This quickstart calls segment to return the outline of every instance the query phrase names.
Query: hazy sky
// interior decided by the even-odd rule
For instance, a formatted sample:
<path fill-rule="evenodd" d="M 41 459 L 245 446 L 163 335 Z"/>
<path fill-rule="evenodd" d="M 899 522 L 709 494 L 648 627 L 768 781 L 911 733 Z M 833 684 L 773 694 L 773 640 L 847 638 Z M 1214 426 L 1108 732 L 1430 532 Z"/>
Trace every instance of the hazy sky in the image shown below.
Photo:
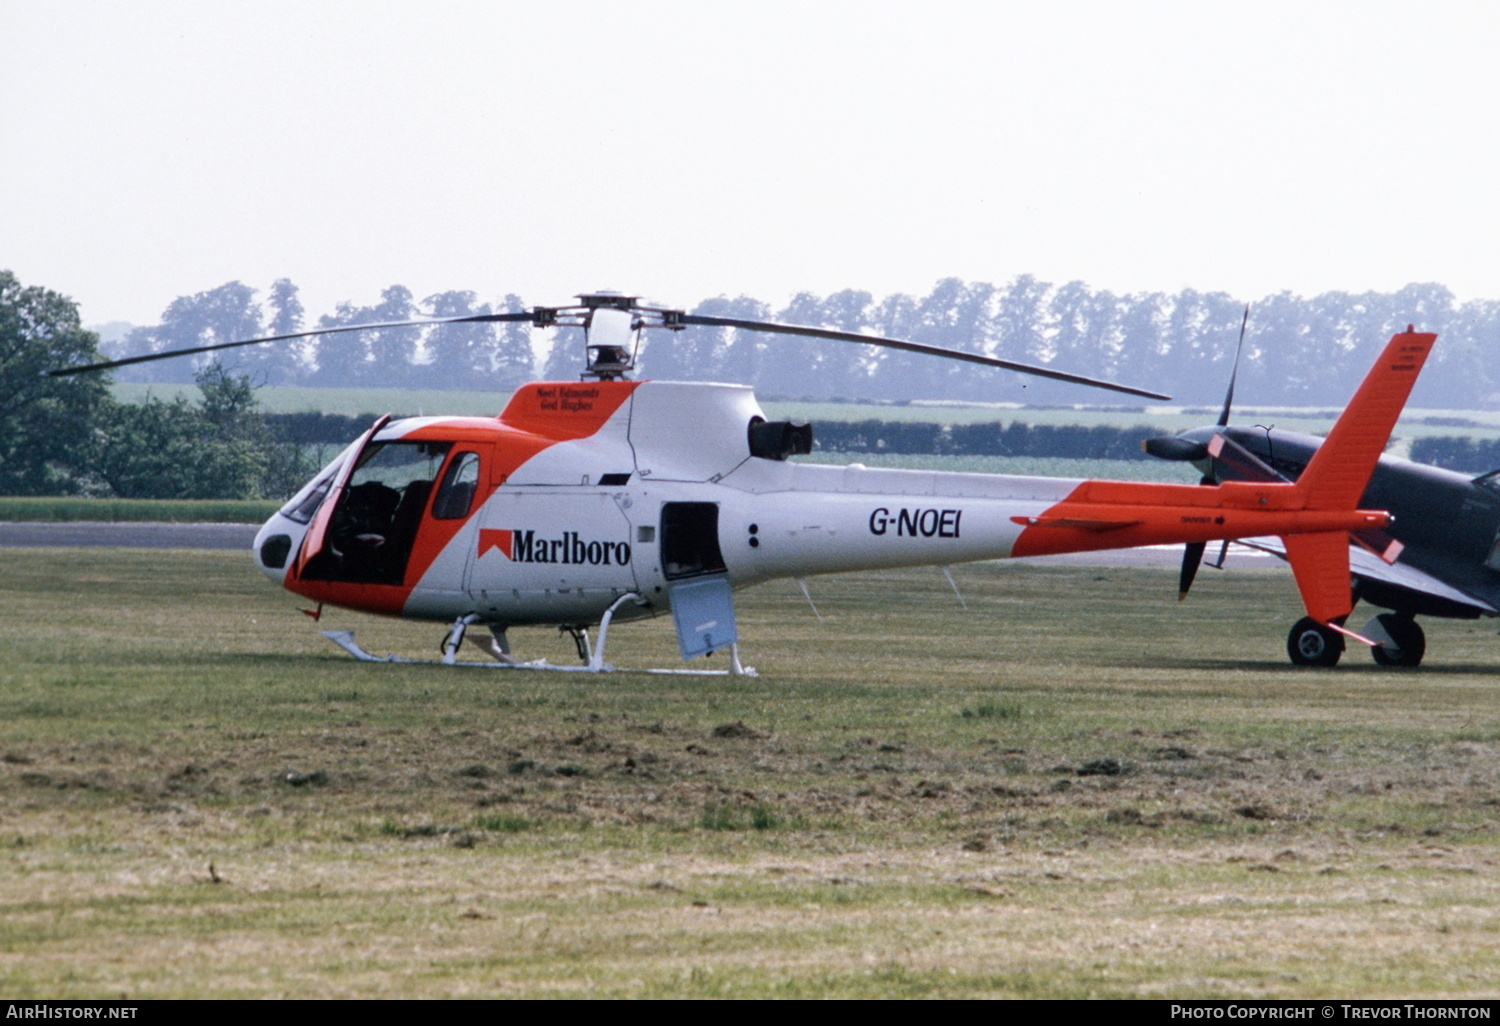
<path fill-rule="evenodd" d="M 1390 290 L 1412 281 L 1443 281 L 1463 298 L 1500 296 L 1500 3 L 1427 3 L 877 2 L 311 2 L 0 0 L 0 266 L 79 300 L 86 322 L 153 323 L 171 299 L 237 279 L 261 289 L 283 275 L 300 284 L 310 315 L 345 299 L 370 304 L 393 282 L 423 296 L 453 287 L 555 305 L 578 291 L 614 287 L 678 305 L 741 292 L 778 304 L 798 290 L 926 291 L 942 276 L 1002 283 L 1020 272 L 1120 291 L 1198 288 L 1253 299 L 1277 291 Z"/>

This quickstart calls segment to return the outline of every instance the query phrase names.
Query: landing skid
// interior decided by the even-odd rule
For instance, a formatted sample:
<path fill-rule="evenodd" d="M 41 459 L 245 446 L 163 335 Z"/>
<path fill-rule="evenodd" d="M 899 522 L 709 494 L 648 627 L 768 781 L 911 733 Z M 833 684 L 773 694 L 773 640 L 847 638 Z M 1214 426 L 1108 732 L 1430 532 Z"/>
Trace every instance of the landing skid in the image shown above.
<path fill-rule="evenodd" d="M 508 671 L 539 671 L 597 673 L 641 673 L 665 675 L 720 676 L 759 676 L 754 668 L 743 666 L 740 662 L 736 645 L 730 645 L 730 668 L 707 670 L 680 668 L 657 668 L 637 669 L 621 668 L 602 660 L 602 644 L 591 653 L 588 665 L 555 665 L 543 660 L 507 663 L 492 661 L 459 661 L 450 654 L 439 660 L 405 658 L 390 654 L 382 657 L 371 654 L 356 642 L 353 630 L 321 631 L 320 633 L 359 661 L 394 664 L 419 665 L 444 665 Z"/>

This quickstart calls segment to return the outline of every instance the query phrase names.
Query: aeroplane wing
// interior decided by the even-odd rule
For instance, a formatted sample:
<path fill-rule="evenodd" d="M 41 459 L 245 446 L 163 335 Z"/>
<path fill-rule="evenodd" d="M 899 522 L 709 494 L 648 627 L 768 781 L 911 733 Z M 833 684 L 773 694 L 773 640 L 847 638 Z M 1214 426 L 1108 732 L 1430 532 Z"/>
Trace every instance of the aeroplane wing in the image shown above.
<path fill-rule="evenodd" d="M 1388 564 L 1377 555 L 1358 545 L 1350 545 L 1350 569 L 1354 575 L 1439 598 L 1473 608 L 1485 614 L 1496 614 L 1500 612 L 1495 606 L 1450 586 L 1437 578 L 1413 567 L 1399 563 Z M 1281 539 L 1274 537 L 1238 538 L 1237 543 L 1287 559 L 1286 549 Z"/>

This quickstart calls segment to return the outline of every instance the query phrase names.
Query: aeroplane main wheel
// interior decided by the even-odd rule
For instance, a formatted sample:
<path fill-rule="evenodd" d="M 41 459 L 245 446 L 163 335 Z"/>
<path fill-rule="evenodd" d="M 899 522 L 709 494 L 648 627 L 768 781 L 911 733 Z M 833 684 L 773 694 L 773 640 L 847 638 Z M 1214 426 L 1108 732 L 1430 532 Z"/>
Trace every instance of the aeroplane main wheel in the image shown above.
<path fill-rule="evenodd" d="M 1343 636 L 1309 617 L 1304 617 L 1295 623 L 1288 635 L 1287 650 L 1292 663 L 1301 666 L 1312 666 L 1331 667 L 1337 664 L 1344 651 L 1345 645 Z"/>
<path fill-rule="evenodd" d="M 1397 613 L 1386 613 L 1374 617 L 1366 626 L 1366 634 L 1373 639 L 1390 639 L 1388 644 L 1383 641 L 1371 649 L 1374 660 L 1384 666 L 1416 667 L 1420 664 L 1425 653 L 1425 633 L 1414 618 Z"/>

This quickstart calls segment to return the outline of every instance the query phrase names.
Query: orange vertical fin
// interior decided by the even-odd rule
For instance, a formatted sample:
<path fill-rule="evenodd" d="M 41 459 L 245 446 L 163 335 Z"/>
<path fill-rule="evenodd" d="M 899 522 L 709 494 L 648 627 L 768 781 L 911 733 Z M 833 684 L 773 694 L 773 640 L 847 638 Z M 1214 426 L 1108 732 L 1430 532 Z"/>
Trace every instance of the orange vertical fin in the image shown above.
<path fill-rule="evenodd" d="M 1340 621 L 1352 611 L 1353 603 L 1348 534 L 1341 531 L 1286 536 L 1282 539 L 1304 605 L 1309 616 L 1325 624 Z"/>
<path fill-rule="evenodd" d="M 1410 329 L 1393 336 L 1296 483 L 1305 497 L 1305 509 L 1355 509 L 1435 340 L 1436 334 L 1416 332 Z"/>

